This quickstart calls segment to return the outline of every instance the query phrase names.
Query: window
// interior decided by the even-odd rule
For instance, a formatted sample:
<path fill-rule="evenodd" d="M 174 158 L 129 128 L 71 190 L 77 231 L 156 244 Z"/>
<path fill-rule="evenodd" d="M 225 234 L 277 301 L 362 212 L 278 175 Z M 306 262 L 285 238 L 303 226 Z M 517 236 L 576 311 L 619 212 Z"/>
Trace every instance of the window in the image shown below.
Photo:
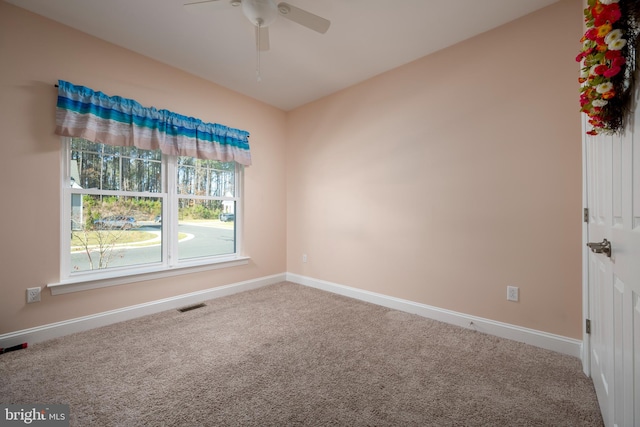
<path fill-rule="evenodd" d="M 238 259 L 239 254 L 238 229 L 241 200 L 240 194 L 242 167 L 236 163 L 165 155 L 158 151 L 143 150 L 135 147 L 116 147 L 93 142 L 80 138 L 63 138 L 63 191 L 61 280 L 92 280 L 108 277 L 116 277 L 184 267 L 212 264 Z"/>

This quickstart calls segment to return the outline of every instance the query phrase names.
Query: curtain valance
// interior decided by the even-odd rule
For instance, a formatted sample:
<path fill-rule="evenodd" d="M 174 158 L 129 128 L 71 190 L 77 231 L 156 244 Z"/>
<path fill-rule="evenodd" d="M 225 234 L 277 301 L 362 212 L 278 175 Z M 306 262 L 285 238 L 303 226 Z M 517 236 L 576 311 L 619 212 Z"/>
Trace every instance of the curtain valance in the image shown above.
<path fill-rule="evenodd" d="M 63 136 L 80 137 L 96 142 L 117 146 L 133 146 L 143 149 L 152 150 L 159 149 L 165 154 L 223 161 L 234 161 L 243 165 L 251 165 L 251 159 L 247 131 L 231 128 L 218 124 L 206 123 L 196 118 L 183 116 L 167 110 L 159 110 L 153 107 L 144 107 L 134 100 L 104 94 L 83 86 L 77 86 L 65 81 L 60 80 L 58 84 L 58 96 L 56 114 L 56 134 Z"/>

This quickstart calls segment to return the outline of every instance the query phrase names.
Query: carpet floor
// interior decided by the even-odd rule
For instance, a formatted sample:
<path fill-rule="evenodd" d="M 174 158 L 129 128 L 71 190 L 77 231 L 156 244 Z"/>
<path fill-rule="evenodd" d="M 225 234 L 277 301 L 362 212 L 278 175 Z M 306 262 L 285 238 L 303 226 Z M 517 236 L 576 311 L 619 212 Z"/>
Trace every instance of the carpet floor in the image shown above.
<path fill-rule="evenodd" d="M 26 349 L 0 355 L 0 402 L 14 404 L 69 404 L 71 426 L 568 426 L 603 426 L 591 380 L 582 373 L 580 361 L 576 358 L 299 285 L 286 282 L 206 302 L 204 307 L 182 313 L 172 310 L 36 344 Z"/>

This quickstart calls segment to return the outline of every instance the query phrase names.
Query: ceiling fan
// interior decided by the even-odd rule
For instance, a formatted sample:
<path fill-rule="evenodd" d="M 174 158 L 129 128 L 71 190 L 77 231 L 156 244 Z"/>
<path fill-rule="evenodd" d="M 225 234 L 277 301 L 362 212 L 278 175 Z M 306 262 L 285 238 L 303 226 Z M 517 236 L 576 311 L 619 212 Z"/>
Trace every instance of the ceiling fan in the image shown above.
<path fill-rule="evenodd" d="M 184 3 L 184 7 L 190 12 L 198 12 L 218 6 L 225 7 L 229 5 L 235 7 L 242 6 L 243 13 L 256 28 L 256 45 L 258 50 L 263 51 L 269 50 L 269 37 L 268 26 L 274 22 L 278 15 L 290 20 L 319 33 L 324 34 L 329 29 L 330 21 L 285 2 L 276 3 L 276 0 L 201 0 L 199 1 L 191 1 Z"/>

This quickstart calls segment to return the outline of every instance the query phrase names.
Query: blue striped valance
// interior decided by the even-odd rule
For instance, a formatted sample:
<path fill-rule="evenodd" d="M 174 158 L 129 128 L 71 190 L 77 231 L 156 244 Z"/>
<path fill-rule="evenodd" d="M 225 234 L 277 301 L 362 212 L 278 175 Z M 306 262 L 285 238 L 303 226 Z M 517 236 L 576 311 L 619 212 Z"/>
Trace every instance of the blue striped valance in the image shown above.
<path fill-rule="evenodd" d="M 80 137 L 96 142 L 117 146 L 133 146 L 148 150 L 160 149 L 164 154 L 193 157 L 223 161 L 234 161 L 243 165 L 251 165 L 251 158 L 247 131 L 227 127 L 219 124 L 205 123 L 198 119 L 151 107 L 144 107 L 136 101 L 115 96 L 111 97 L 83 86 L 76 86 L 68 82 L 60 80 L 58 84 L 58 96 L 56 114 L 56 134 L 63 136 Z"/>

